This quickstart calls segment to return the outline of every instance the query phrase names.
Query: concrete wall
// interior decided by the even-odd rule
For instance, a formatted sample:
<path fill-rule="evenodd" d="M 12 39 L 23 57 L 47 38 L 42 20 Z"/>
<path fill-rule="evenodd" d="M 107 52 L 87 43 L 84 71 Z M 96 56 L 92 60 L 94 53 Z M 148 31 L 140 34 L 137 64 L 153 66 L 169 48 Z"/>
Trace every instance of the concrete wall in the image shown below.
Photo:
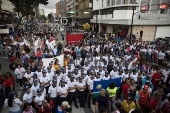
<path fill-rule="evenodd" d="M 14 10 L 14 6 L 11 4 L 12 3 L 7 0 L 0 0 L 2 1 L 1 8 L 3 10 L 7 10 L 11 12 L 15 11 Z"/>
<path fill-rule="evenodd" d="M 170 26 L 157 26 L 156 32 L 155 39 L 160 38 L 170 37 Z"/>
<path fill-rule="evenodd" d="M 140 31 L 143 30 L 143 38 L 142 36 L 143 41 L 153 41 L 155 36 L 156 28 L 156 26 L 133 26 L 133 31 L 131 32 L 135 35 L 137 35 L 137 33 L 140 34 Z M 128 32 L 130 33 L 130 26 Z"/>
<path fill-rule="evenodd" d="M 112 19 L 131 19 L 132 17 L 132 15 L 133 11 L 131 10 L 114 10 L 114 13 L 113 11 L 114 18 Z"/>
<path fill-rule="evenodd" d="M 107 25 L 106 33 L 113 33 L 113 25 Z"/>

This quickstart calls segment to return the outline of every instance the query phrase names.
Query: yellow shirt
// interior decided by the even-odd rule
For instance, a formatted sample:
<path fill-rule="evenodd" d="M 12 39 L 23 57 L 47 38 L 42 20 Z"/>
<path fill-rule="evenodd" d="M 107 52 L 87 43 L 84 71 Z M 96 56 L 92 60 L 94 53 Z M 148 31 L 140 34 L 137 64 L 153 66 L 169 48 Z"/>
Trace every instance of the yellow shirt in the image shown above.
<path fill-rule="evenodd" d="M 125 99 L 122 103 L 122 106 L 127 113 L 132 109 L 135 109 L 136 107 L 135 103 L 133 102 L 130 104 L 129 105 Z"/>
<path fill-rule="evenodd" d="M 113 97 L 116 96 L 117 87 L 113 88 L 115 89 L 110 89 L 108 86 L 107 91 L 109 95 L 109 97 Z"/>
<path fill-rule="evenodd" d="M 65 68 L 68 64 L 68 60 L 66 60 L 68 59 L 64 60 L 64 66 Z"/>
<path fill-rule="evenodd" d="M 57 64 L 52 66 L 57 70 L 61 69 L 60 68 L 60 65 Z"/>

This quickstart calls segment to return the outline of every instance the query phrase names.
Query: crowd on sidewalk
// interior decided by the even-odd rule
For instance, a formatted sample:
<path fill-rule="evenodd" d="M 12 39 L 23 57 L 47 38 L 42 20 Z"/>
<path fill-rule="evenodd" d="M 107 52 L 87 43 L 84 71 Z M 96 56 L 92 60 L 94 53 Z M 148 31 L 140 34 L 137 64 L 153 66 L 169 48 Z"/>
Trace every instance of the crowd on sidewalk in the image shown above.
<path fill-rule="evenodd" d="M 49 44 L 50 42 L 55 41 L 54 35 L 44 38 L 44 33 L 43 36 L 34 35 L 31 40 L 33 40 L 32 45 L 36 50 L 29 55 L 28 55 L 30 47 L 24 42 L 25 47 L 18 44 L 16 46 L 12 46 L 8 52 L 8 58 L 11 63 L 8 67 L 15 73 L 10 73 L 8 72 L 4 74 L 0 73 L 0 79 L 1 89 L 4 90 L 4 94 L 6 98 L 3 102 L 5 107 L 9 107 L 9 113 L 32 113 L 35 111 L 38 113 L 66 113 L 72 112 L 72 102 L 77 109 L 86 107 L 91 108 L 94 104 L 96 113 L 138 113 L 166 113 L 170 112 L 170 68 L 169 64 L 170 52 L 169 45 L 161 45 L 155 42 L 142 42 L 140 39 L 131 41 L 126 38 L 124 39 L 118 36 L 112 35 L 98 37 L 92 34 L 84 36 L 80 43 L 68 45 L 64 47 L 60 41 L 58 44 Z M 96 81 L 115 79 L 116 78 L 121 78 L 121 87 L 117 87 L 114 82 L 110 84 L 107 89 L 100 89 L 100 96 L 96 98 L 92 98 L 93 92 L 93 82 Z M 48 66 L 44 65 L 42 58 L 53 58 L 64 53 L 64 66 L 61 66 L 59 60 L 51 61 Z M 21 89 L 25 92 L 21 101 L 15 89 L 15 82 L 19 83 Z M 4 43 L 0 45 L 2 54 L 5 46 Z M 17 60 L 21 61 L 21 63 L 15 62 Z"/>

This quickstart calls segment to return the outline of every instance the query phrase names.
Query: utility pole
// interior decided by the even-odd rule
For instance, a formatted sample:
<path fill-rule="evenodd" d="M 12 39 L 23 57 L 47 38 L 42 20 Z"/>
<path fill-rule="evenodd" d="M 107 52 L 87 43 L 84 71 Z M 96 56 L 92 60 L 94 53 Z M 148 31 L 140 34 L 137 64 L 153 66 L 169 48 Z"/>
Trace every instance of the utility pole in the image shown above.
<path fill-rule="evenodd" d="M 101 16 L 100 16 L 100 0 L 99 0 L 99 17 L 98 18 L 99 18 L 98 22 L 99 22 L 99 31 L 98 31 L 100 33 L 100 19 L 101 19 Z M 100 18 L 99 18 L 100 17 Z"/>
<path fill-rule="evenodd" d="M 131 24 L 130 37 L 130 44 L 132 44 L 132 35 L 133 25 L 134 13 L 135 8 L 133 6 L 133 10 L 132 17 Z"/>
<path fill-rule="evenodd" d="M 98 31 L 97 27 L 97 23 L 98 15 L 96 13 L 96 34 L 97 36 L 97 31 Z"/>

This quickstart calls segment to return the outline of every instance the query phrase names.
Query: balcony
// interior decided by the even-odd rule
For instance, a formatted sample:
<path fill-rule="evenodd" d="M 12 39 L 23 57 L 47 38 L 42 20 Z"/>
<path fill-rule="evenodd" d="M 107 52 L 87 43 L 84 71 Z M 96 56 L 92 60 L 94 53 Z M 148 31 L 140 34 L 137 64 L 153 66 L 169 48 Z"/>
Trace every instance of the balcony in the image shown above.
<path fill-rule="evenodd" d="M 152 13 L 154 14 L 145 13 L 141 13 L 140 15 L 140 19 L 143 20 L 166 20 L 166 21 L 170 20 L 170 14 L 156 14 Z"/>

